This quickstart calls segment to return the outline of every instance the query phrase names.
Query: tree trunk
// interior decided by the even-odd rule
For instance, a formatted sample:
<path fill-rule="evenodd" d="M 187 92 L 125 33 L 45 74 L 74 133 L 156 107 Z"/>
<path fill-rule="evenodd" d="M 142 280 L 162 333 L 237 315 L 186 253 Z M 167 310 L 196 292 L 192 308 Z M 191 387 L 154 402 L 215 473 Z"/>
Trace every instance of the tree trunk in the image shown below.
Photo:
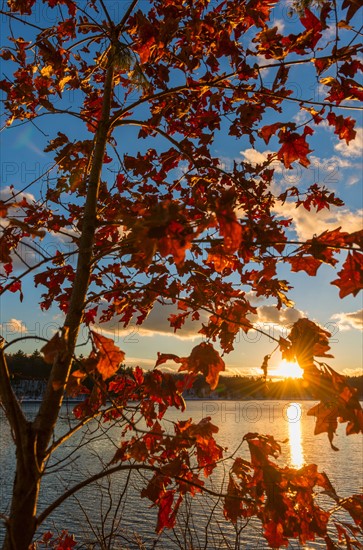
<path fill-rule="evenodd" d="M 64 340 L 65 349 L 55 359 L 45 393 L 34 422 L 27 423 L 11 389 L 6 365 L 0 362 L 0 397 L 3 401 L 9 422 L 15 436 L 16 452 L 16 476 L 14 482 L 10 516 L 7 522 L 7 534 L 3 550 L 28 550 L 38 526 L 36 515 L 37 503 L 47 449 L 53 435 L 64 395 L 64 391 L 69 375 L 80 326 L 82 322 L 84 306 L 92 270 L 93 248 L 95 234 L 97 226 L 97 204 L 104 156 L 106 149 L 110 125 L 110 113 L 114 82 L 114 73 L 112 59 L 114 48 L 110 48 L 109 63 L 105 78 L 102 117 L 96 130 L 91 164 L 88 179 L 88 184 L 75 279 L 63 333 L 68 335 Z"/>
<path fill-rule="evenodd" d="M 32 428 L 31 423 L 28 423 L 26 432 L 22 436 L 22 445 L 17 447 L 16 456 L 16 472 L 13 487 L 12 501 L 9 520 L 7 524 L 7 530 L 3 550 L 28 550 L 33 538 L 36 528 L 36 509 L 40 485 L 41 474 L 36 460 L 34 451 L 35 445 L 35 439 Z"/>

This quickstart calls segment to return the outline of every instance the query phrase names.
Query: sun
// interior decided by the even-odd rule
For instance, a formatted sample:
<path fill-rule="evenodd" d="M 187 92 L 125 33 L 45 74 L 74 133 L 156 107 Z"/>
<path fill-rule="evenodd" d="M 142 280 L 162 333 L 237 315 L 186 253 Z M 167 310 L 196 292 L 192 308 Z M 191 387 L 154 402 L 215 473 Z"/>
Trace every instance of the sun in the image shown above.
<path fill-rule="evenodd" d="M 274 376 L 277 376 L 285 378 L 302 378 L 304 372 L 296 362 L 289 362 L 283 359 L 280 364 L 274 370 Z"/>

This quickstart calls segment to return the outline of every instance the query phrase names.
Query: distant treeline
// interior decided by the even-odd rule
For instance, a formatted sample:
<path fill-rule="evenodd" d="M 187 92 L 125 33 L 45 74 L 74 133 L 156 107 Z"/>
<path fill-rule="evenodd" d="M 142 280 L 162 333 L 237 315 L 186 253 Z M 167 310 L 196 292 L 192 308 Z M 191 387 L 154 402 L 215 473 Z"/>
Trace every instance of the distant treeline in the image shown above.
<path fill-rule="evenodd" d="M 312 398 L 309 387 L 305 387 L 301 380 L 288 378 L 287 379 L 275 381 L 271 379 L 266 382 L 260 377 L 251 377 L 239 375 L 233 376 L 221 376 L 218 386 L 214 392 L 210 392 L 209 386 L 205 381 L 204 377 L 198 376 L 192 388 L 183 394 L 187 397 L 197 397 L 201 398 L 216 397 L 223 399 L 285 399 L 307 399 Z M 20 349 L 17 353 L 7 355 L 9 368 L 15 383 L 22 379 L 31 380 L 46 380 L 50 373 L 51 366 L 45 363 L 42 356 L 38 350 L 34 351 L 32 355 L 27 355 Z M 363 376 L 347 377 L 347 380 L 350 385 L 357 388 L 359 397 L 363 400 Z M 120 370 L 129 371 L 128 367 L 122 366 Z M 176 373 L 175 377 L 181 376 Z"/>

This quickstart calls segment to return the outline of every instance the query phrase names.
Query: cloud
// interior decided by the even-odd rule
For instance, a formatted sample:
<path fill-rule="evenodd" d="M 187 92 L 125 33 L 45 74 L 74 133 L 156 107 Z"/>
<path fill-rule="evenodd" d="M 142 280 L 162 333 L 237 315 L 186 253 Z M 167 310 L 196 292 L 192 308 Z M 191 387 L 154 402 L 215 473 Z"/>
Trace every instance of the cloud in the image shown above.
<path fill-rule="evenodd" d="M 348 146 L 345 141 L 339 141 L 336 145 L 335 143 L 334 149 L 344 156 L 349 157 L 357 157 L 361 158 L 363 151 L 363 127 L 356 127 L 356 136 L 354 140 L 350 141 Z"/>
<path fill-rule="evenodd" d="M 13 318 L 8 321 L 0 324 L 0 329 L 4 338 L 7 339 L 13 334 L 16 333 L 25 334 L 29 331 L 28 330 L 26 326 L 23 322 L 23 321 Z"/>
<path fill-rule="evenodd" d="M 356 184 L 357 183 L 359 183 L 360 179 L 358 176 L 353 175 L 348 178 L 346 183 L 347 183 L 348 186 L 352 186 Z"/>
<path fill-rule="evenodd" d="M 314 209 L 308 211 L 302 207 L 296 208 L 295 203 L 289 203 L 282 205 L 277 204 L 274 208 L 274 212 L 278 215 L 288 219 L 292 218 L 292 227 L 296 232 L 299 239 L 304 240 L 312 238 L 314 235 L 318 235 L 327 230 L 332 230 L 338 227 L 342 227 L 342 230 L 349 232 L 360 231 L 362 222 L 363 209 L 353 212 L 346 208 L 337 208 L 333 207 L 329 210 L 325 209 L 317 213 Z"/>
<path fill-rule="evenodd" d="M 6 201 L 10 198 L 9 202 L 12 202 L 11 199 L 14 195 L 17 195 L 14 200 L 18 202 L 25 198 L 28 202 L 35 201 L 35 199 L 34 195 L 30 193 L 22 192 L 19 193 L 19 191 L 9 186 L 5 186 L 7 187 L 3 187 L 0 191 L 0 196 L 1 200 Z"/>
<path fill-rule="evenodd" d="M 362 376 L 362 368 L 356 369 L 352 369 L 346 368 L 341 371 L 343 375 L 345 375 L 351 377 Z"/>
<path fill-rule="evenodd" d="M 268 155 L 274 155 L 274 151 L 268 150 L 261 152 L 253 148 L 248 148 L 240 152 L 244 160 L 252 165 L 261 164 L 268 160 Z M 279 161 L 275 161 L 273 167 L 277 170 L 281 163 Z"/>
<path fill-rule="evenodd" d="M 291 308 L 283 309 L 278 310 L 275 306 L 269 305 L 264 305 L 257 308 L 257 314 L 253 314 L 249 316 L 250 320 L 255 324 L 270 324 L 277 325 L 282 328 L 285 328 L 295 322 L 300 318 L 305 316 L 304 312 L 295 308 Z"/>
<path fill-rule="evenodd" d="M 331 318 L 338 323 L 340 330 L 350 330 L 354 329 L 359 330 L 363 330 L 363 309 L 354 312 L 340 313 L 334 314 Z"/>
<path fill-rule="evenodd" d="M 149 359 L 147 358 L 130 356 L 126 354 L 125 359 L 125 365 L 133 367 L 140 366 L 143 368 L 150 369 L 154 367 L 157 359 L 157 356 L 153 359 Z"/>
<path fill-rule="evenodd" d="M 105 323 L 99 324 L 98 327 L 101 332 L 117 339 L 121 339 L 126 343 L 133 343 L 138 341 L 139 336 L 144 336 L 151 337 L 155 335 L 168 336 L 172 336 L 184 340 L 194 340 L 202 337 L 198 332 L 202 326 L 202 322 L 206 323 L 209 315 L 205 312 L 199 312 L 201 319 L 193 321 L 189 316 L 182 328 L 175 333 L 167 318 L 172 314 L 182 313 L 182 311 L 178 311 L 175 305 L 171 304 L 162 304 L 156 302 L 142 326 L 136 324 L 137 319 L 137 315 L 132 319 L 129 327 L 123 329 L 123 324 L 119 323 L 115 320 Z"/>

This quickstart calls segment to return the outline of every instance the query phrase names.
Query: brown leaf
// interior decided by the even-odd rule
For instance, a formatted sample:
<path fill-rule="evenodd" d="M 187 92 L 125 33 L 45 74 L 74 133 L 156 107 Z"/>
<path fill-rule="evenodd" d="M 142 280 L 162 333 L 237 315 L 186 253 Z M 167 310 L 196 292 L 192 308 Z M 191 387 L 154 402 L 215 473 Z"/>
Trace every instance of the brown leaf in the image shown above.
<path fill-rule="evenodd" d="M 62 352 L 66 352 L 67 348 L 67 337 L 68 327 L 64 327 L 61 335 L 58 331 L 40 350 L 44 356 L 44 361 L 49 364 L 53 364 L 54 360 L 57 358 L 58 354 Z"/>

